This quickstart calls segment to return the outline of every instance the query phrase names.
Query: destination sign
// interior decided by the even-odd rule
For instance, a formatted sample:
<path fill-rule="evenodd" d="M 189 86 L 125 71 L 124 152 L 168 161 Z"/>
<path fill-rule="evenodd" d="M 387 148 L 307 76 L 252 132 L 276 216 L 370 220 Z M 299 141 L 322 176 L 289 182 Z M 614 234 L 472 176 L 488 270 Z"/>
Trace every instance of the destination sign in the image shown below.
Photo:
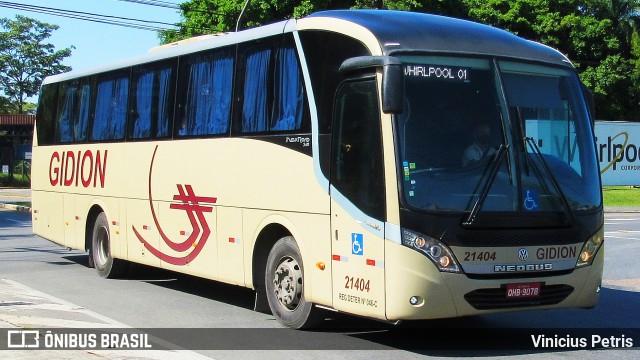
<path fill-rule="evenodd" d="M 406 64 L 404 70 L 404 75 L 407 77 L 416 77 L 431 80 L 462 82 L 470 82 L 470 68 L 433 65 Z"/>

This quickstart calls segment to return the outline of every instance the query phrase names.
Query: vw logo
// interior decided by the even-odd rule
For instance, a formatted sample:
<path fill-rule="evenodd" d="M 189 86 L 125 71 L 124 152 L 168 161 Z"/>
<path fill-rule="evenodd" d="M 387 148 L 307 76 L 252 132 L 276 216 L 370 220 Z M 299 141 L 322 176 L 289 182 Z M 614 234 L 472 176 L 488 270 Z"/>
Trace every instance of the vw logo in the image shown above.
<path fill-rule="evenodd" d="M 519 259 L 522 261 L 526 261 L 528 259 L 529 253 L 528 255 L 528 250 L 524 248 L 521 248 L 518 252 Z"/>

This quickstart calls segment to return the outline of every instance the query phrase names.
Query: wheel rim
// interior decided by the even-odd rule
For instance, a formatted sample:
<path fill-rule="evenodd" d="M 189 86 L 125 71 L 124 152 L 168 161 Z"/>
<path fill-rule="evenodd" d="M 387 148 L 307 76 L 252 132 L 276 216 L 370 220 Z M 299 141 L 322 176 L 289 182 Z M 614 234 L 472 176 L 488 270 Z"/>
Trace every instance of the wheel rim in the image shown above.
<path fill-rule="evenodd" d="M 281 305 L 288 310 L 295 310 L 300 302 L 302 295 L 303 281 L 301 267 L 295 259 L 291 257 L 284 257 L 279 263 L 274 274 L 274 278 L 273 282 L 275 286 L 274 289 L 275 295 Z"/>
<path fill-rule="evenodd" d="M 94 250 L 95 256 L 94 261 L 96 266 L 104 266 L 107 262 L 109 254 L 109 234 L 108 230 L 104 225 L 98 228 L 96 236 L 96 246 Z"/>

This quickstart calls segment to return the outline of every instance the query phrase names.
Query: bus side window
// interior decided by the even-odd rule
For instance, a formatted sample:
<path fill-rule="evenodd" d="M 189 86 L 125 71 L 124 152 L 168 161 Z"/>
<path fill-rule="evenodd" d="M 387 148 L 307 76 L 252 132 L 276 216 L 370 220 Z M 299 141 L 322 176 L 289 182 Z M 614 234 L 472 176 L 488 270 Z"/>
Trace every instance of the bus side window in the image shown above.
<path fill-rule="evenodd" d="M 299 63 L 294 46 L 285 44 L 277 49 L 276 54 L 274 74 L 274 96 L 273 115 L 271 120 L 270 131 L 288 131 L 297 130 L 308 131 L 309 125 L 309 119 L 308 110 L 305 105 L 306 101 L 302 76 Z"/>
<path fill-rule="evenodd" d="M 97 85 L 94 119 L 91 136 L 91 140 L 119 140 L 124 138 L 126 121 L 129 86 L 129 71 L 109 74 L 99 78 Z"/>
<path fill-rule="evenodd" d="M 181 60 L 179 102 L 179 110 L 176 115 L 175 135 L 179 136 L 224 134 L 228 132 L 230 119 L 233 84 L 233 72 L 234 60 L 230 49 L 217 49 L 212 51 L 190 55 Z"/>
<path fill-rule="evenodd" d="M 270 111 L 269 86 L 269 80 L 271 53 L 271 47 L 262 47 L 253 50 L 247 53 L 246 58 L 244 77 L 244 85 L 242 115 L 242 133 L 263 132 L 268 131 L 268 116 Z"/>
<path fill-rule="evenodd" d="M 267 40 L 255 41 L 246 46 L 240 48 L 237 89 L 241 111 L 239 118 L 235 120 L 234 131 L 246 134 L 251 133 L 270 134 L 295 131 L 300 132 L 310 132 L 310 116 L 307 107 L 301 68 L 292 39 L 279 37 L 275 37 Z"/>
<path fill-rule="evenodd" d="M 167 137 L 169 134 L 170 124 L 173 117 L 173 107 L 175 74 L 175 70 L 172 64 L 165 64 L 158 66 L 147 66 L 134 69 L 134 74 L 132 78 L 132 84 L 129 108 L 129 137 L 135 139 L 158 138 Z"/>
<path fill-rule="evenodd" d="M 39 100 L 39 104 L 37 110 L 37 135 L 38 145 L 50 145 L 56 142 L 55 135 L 56 123 L 57 95 L 59 84 L 55 83 L 51 84 L 43 85 Z"/>
<path fill-rule="evenodd" d="M 87 130 L 90 114 L 91 97 L 92 89 L 89 77 L 84 79 L 76 80 L 64 83 L 60 86 L 60 91 L 58 105 L 56 140 L 62 143 L 77 142 L 86 140 Z"/>
<path fill-rule="evenodd" d="M 368 215 L 384 221 L 386 216 L 385 207 L 384 177 L 380 119 L 380 112 L 378 107 L 376 85 L 375 80 L 345 82 L 339 89 L 336 96 L 334 123 L 332 137 L 332 160 L 331 181 L 333 186 L 337 189 L 362 211 Z"/>

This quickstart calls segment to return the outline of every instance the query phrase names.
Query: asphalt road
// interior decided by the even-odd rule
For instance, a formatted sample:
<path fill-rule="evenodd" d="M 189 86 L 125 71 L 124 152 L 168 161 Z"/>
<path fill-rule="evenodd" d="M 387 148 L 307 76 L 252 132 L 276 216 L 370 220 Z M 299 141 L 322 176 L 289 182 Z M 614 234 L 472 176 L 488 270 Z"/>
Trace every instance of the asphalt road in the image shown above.
<path fill-rule="evenodd" d="M 194 352 L 114 353 L 43 351 L 26 353 L 15 350 L 2 354 L 4 358 L 106 358 L 164 358 L 267 359 L 289 357 L 308 359 L 434 358 L 515 356 L 519 358 L 554 358 L 595 359 L 613 357 L 627 359 L 638 358 L 639 350 L 602 350 L 594 351 L 570 349 L 564 351 L 534 350 L 510 350 L 506 342 L 504 349 L 487 349 L 480 351 L 463 351 L 452 342 L 442 345 L 443 350 L 416 350 L 411 345 L 411 341 L 442 341 L 447 338 L 455 340 L 457 335 L 482 337 L 505 335 L 503 329 L 549 329 L 550 334 L 557 330 L 562 338 L 565 328 L 582 328 L 588 333 L 599 334 L 599 328 L 631 328 L 636 347 L 640 345 L 640 264 L 635 258 L 640 252 L 640 214 L 607 214 L 605 218 L 606 260 L 603 287 L 599 306 L 593 310 L 569 309 L 501 314 L 447 320 L 406 322 L 399 328 L 373 321 L 338 315 L 327 321 L 325 330 L 314 332 L 290 331 L 279 327 L 273 316 L 252 311 L 253 294 L 250 290 L 140 266 L 134 266 L 125 279 L 111 280 L 100 279 L 93 269 L 87 267 L 87 255 L 77 251 L 71 251 L 32 235 L 30 214 L 0 210 L 0 306 L 0 326 L 47 327 L 125 327 L 157 329 L 159 338 L 180 345 L 180 337 L 209 336 L 216 350 L 199 350 Z M 201 328 L 203 334 L 179 328 Z M 474 332 L 460 331 L 464 328 L 472 328 Z"/>

